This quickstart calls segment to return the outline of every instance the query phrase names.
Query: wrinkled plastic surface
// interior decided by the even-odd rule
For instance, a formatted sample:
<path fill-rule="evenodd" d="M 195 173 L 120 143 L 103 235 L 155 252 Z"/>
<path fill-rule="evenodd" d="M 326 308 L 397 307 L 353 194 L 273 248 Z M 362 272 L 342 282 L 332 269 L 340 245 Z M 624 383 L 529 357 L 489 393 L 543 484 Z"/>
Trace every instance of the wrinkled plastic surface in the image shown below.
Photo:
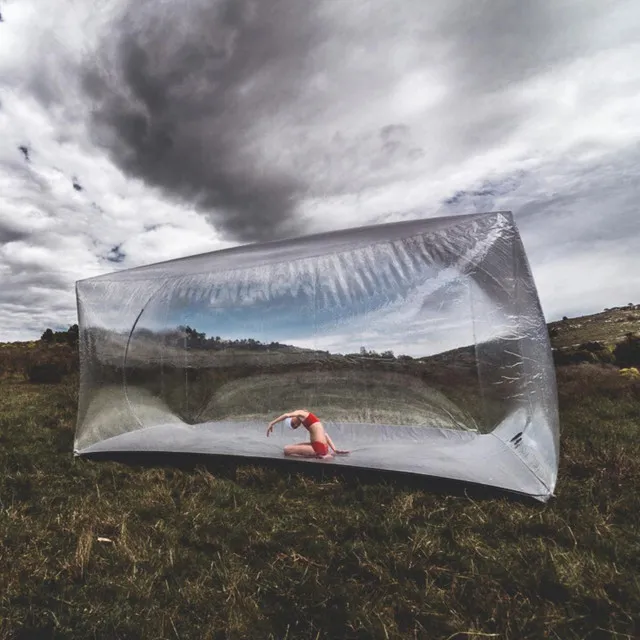
<path fill-rule="evenodd" d="M 546 326 L 522 243 L 510 213 L 500 212 L 394 223 L 230 249 L 109 274 L 77 283 L 80 334 L 81 380 L 75 451 L 78 455 L 112 451 L 160 451 L 282 458 L 284 445 L 304 440 L 307 432 L 277 427 L 272 437 L 266 438 L 267 422 L 284 412 L 305 407 L 319 416 L 337 447 L 351 450 L 350 456 L 308 462 L 413 472 L 500 487 L 546 500 L 553 494 L 558 470 L 559 428 L 554 370 Z"/>

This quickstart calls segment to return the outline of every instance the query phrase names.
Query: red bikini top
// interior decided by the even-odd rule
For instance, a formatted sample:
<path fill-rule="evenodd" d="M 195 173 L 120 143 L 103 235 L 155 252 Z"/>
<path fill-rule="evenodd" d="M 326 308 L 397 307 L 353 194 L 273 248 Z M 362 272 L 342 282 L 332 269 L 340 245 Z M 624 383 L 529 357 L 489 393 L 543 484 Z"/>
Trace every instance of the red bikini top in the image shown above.
<path fill-rule="evenodd" d="M 315 423 L 320 421 L 314 414 L 310 412 L 306 418 L 302 421 L 302 423 L 307 429 Z"/>

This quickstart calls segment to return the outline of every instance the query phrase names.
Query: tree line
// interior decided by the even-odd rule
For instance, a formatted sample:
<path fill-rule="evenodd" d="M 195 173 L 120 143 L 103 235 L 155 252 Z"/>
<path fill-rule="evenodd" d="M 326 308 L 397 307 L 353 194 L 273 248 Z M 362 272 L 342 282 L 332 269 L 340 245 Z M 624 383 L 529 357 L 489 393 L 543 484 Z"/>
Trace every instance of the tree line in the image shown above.
<path fill-rule="evenodd" d="M 41 336 L 40 341 L 45 344 L 67 344 L 72 347 L 76 347 L 79 339 L 79 328 L 77 324 L 73 324 L 65 331 L 54 331 L 50 328 L 46 329 Z"/>

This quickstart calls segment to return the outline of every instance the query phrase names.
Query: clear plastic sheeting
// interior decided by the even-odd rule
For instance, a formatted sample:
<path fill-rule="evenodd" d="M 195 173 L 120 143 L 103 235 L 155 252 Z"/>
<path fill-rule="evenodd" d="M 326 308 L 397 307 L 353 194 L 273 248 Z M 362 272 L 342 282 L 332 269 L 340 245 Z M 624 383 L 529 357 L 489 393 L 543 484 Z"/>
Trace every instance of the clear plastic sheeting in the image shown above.
<path fill-rule="evenodd" d="M 553 494 L 558 469 L 559 429 L 554 371 L 546 326 L 522 243 L 510 213 L 500 212 L 394 223 L 234 248 L 114 273 L 77 282 L 81 351 L 81 383 L 75 452 L 79 455 L 101 452 L 144 451 L 217 454 L 273 458 L 282 458 L 284 445 L 301 441 L 307 432 L 277 426 L 273 436 L 266 438 L 267 423 L 284 412 L 305 407 L 319 417 L 338 448 L 351 450 L 350 456 L 308 462 L 405 471 L 500 487 L 546 500 Z"/>

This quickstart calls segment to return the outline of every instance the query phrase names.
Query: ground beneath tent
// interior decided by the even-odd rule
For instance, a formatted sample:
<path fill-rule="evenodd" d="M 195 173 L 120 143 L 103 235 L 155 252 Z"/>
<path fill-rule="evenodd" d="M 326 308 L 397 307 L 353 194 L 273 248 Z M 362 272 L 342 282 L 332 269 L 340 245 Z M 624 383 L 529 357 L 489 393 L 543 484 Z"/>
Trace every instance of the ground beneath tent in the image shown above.
<path fill-rule="evenodd" d="M 409 472 L 494 486 L 534 496 L 547 496 L 547 489 L 509 446 L 493 434 L 484 434 L 448 429 L 431 429 L 365 424 L 332 424 L 328 430 L 337 447 L 351 451 L 349 456 L 337 456 L 328 460 L 309 459 L 308 464 L 326 464 Z M 266 425 L 262 422 L 208 422 L 198 425 L 170 424 L 147 427 L 115 436 L 76 451 L 78 455 L 112 452 L 151 452 L 229 455 L 259 458 L 282 458 L 285 444 L 305 441 L 306 433 L 277 428 L 270 437 L 266 438 Z"/>

